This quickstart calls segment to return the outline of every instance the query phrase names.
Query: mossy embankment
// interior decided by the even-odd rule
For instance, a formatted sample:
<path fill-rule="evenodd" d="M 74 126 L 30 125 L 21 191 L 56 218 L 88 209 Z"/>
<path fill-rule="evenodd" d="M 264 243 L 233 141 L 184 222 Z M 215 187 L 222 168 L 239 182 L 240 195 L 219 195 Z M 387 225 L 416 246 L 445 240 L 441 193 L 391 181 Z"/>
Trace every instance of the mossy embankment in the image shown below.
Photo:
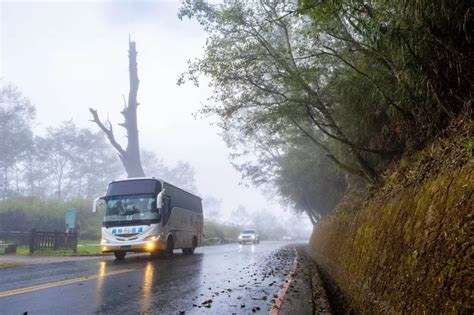
<path fill-rule="evenodd" d="M 474 160 L 472 154 L 473 141 L 472 122 L 463 122 L 446 135 L 430 144 L 423 150 L 405 155 L 386 175 L 384 187 L 376 191 L 366 191 L 365 195 L 355 194 L 345 199 L 332 214 L 317 223 L 314 229 L 310 244 L 311 251 L 320 268 L 331 277 L 334 282 L 347 297 L 353 309 L 361 313 L 403 313 L 426 314 L 451 313 L 473 313 L 474 270 L 472 266 L 474 255 L 473 213 L 474 197 Z"/>

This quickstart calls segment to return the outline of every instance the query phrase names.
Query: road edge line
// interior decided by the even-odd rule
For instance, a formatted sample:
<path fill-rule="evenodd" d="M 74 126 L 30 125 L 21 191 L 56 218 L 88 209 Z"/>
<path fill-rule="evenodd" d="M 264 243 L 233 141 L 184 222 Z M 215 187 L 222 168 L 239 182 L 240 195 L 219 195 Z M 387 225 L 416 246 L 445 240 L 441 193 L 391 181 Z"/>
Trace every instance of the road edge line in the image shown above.
<path fill-rule="evenodd" d="M 292 264 L 290 271 L 284 283 L 282 288 L 279 290 L 278 295 L 271 307 L 271 310 L 269 311 L 269 315 L 278 315 L 280 312 L 281 307 L 284 301 L 286 294 L 293 279 L 293 276 L 296 271 L 297 264 L 298 260 L 298 254 L 296 248 L 294 248 L 295 253 L 295 257 Z"/>

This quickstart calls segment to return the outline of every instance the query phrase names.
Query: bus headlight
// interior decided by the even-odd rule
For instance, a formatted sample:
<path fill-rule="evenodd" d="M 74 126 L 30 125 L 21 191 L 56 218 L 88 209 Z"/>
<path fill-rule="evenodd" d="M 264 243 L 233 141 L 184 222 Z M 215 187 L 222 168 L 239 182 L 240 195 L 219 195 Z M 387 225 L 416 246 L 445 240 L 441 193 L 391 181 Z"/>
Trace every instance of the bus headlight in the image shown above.
<path fill-rule="evenodd" d="M 154 250 L 156 246 L 155 243 L 151 242 L 147 242 L 145 245 L 146 250 L 148 251 L 152 251 Z"/>
<path fill-rule="evenodd" d="M 101 245 L 107 244 L 110 243 L 109 241 L 105 239 L 101 239 Z"/>
<path fill-rule="evenodd" d="M 159 240 L 159 236 L 157 235 L 151 235 L 146 237 L 145 236 L 144 241 L 150 241 L 152 242 L 157 241 Z"/>

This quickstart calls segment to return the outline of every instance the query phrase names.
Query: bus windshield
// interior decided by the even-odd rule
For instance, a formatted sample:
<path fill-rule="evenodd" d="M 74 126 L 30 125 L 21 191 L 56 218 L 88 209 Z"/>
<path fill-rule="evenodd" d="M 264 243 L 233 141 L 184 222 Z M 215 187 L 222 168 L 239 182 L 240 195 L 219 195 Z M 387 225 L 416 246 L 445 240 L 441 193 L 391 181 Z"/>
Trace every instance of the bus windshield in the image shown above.
<path fill-rule="evenodd" d="M 106 213 L 104 218 L 104 222 L 119 221 L 129 221 L 152 220 L 159 219 L 159 213 L 156 208 L 156 195 L 148 194 L 141 195 L 134 195 L 112 196 L 107 197 L 106 202 Z"/>

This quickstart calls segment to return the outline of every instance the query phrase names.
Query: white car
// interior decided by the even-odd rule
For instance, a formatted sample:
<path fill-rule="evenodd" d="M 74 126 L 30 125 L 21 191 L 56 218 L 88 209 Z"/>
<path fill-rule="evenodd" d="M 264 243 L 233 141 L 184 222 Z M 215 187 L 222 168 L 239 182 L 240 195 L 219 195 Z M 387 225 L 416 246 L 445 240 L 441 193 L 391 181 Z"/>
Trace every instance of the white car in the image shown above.
<path fill-rule="evenodd" d="M 246 229 L 241 232 L 238 238 L 239 244 L 251 243 L 255 244 L 259 244 L 259 235 L 256 230 L 252 229 Z"/>

